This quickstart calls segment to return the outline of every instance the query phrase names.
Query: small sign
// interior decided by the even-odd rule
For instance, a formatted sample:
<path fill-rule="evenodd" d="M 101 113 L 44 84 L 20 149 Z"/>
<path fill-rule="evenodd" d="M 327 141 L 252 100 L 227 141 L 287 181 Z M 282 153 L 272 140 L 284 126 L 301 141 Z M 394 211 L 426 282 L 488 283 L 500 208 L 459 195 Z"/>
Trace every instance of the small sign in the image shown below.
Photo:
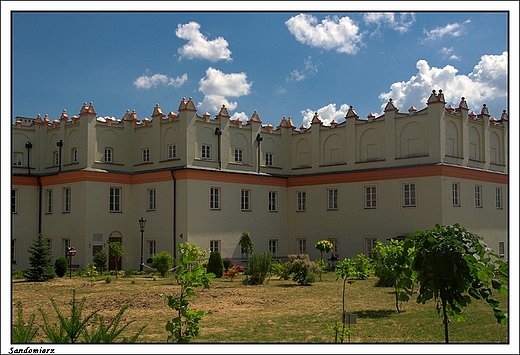
<path fill-rule="evenodd" d="M 74 256 L 76 255 L 76 251 L 74 247 L 69 247 L 67 250 L 67 256 Z"/>
<path fill-rule="evenodd" d="M 353 314 L 346 314 L 346 312 L 343 316 L 343 323 L 350 324 L 356 324 L 357 319 L 357 315 Z"/>

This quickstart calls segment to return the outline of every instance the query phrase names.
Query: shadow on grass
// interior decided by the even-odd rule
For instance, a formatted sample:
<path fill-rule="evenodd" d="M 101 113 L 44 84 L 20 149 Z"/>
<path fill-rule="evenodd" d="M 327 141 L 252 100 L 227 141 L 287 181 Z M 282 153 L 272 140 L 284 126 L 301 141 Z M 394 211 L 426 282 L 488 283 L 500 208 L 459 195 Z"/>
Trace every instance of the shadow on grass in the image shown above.
<path fill-rule="evenodd" d="M 368 311 L 364 311 L 354 312 L 359 318 L 381 318 L 396 314 L 396 310 L 366 310 Z"/>

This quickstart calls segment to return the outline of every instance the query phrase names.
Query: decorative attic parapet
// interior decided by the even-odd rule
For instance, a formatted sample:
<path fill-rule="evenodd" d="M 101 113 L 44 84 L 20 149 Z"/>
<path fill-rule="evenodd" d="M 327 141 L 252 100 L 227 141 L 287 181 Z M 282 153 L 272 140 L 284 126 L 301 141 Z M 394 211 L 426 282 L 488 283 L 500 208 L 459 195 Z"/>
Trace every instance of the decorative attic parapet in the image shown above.
<path fill-rule="evenodd" d="M 433 104 L 437 104 L 441 103 L 443 104 L 447 103 L 445 101 L 444 95 L 440 89 L 438 94 L 437 95 L 436 90 L 432 90 L 432 93 L 428 99 L 427 102 L 428 105 Z"/>
<path fill-rule="evenodd" d="M 152 119 L 159 118 L 164 118 L 165 116 L 162 111 L 161 107 L 160 106 L 157 102 L 153 110 L 152 115 L 151 114 Z"/>
<path fill-rule="evenodd" d="M 196 108 L 191 97 L 187 100 L 183 97 L 179 105 L 178 110 L 179 112 L 186 111 L 191 111 L 196 112 Z"/>
<path fill-rule="evenodd" d="M 167 116 L 170 121 L 171 121 L 177 118 L 178 116 L 172 111 L 171 110 L 168 114 L 168 116 Z"/>
<path fill-rule="evenodd" d="M 349 118 L 359 119 L 359 117 L 353 107 L 354 106 L 350 106 L 348 111 L 345 117 L 348 121 Z"/>
<path fill-rule="evenodd" d="M 417 109 L 413 106 L 411 106 L 408 110 L 409 115 L 413 115 L 417 114 Z"/>
<path fill-rule="evenodd" d="M 278 124 L 277 129 L 284 128 L 296 129 L 293 123 L 291 117 L 287 118 L 284 116 L 281 121 L 279 125 Z"/>
<path fill-rule="evenodd" d="M 311 121 L 311 125 L 318 124 L 321 126 L 323 123 L 319 116 L 317 112 L 316 111 Z"/>
<path fill-rule="evenodd" d="M 397 112 L 398 110 L 398 109 L 395 105 L 392 98 L 390 98 L 384 109 L 384 112 L 394 111 Z"/>
<path fill-rule="evenodd" d="M 258 114 L 257 110 L 254 110 L 253 114 L 249 120 L 248 120 L 247 124 L 256 123 L 257 123 L 261 124 L 262 122 L 259 115 Z"/>
<path fill-rule="evenodd" d="M 503 122 L 508 122 L 508 115 L 506 111 L 507 110 L 503 110 L 502 114 L 501 115 L 500 121 Z"/>
<path fill-rule="evenodd" d="M 223 103 L 222 106 L 219 112 L 216 116 L 216 119 L 228 119 L 232 116 L 230 116 L 228 111 L 225 105 Z"/>
<path fill-rule="evenodd" d="M 481 111 L 481 112 L 477 117 L 480 119 L 485 120 L 489 118 L 490 114 L 486 104 L 483 104 Z"/>
<path fill-rule="evenodd" d="M 465 97 L 461 97 L 461 101 L 460 101 L 458 109 L 459 111 L 464 110 L 468 111 L 469 109 L 467 103 L 465 99 Z"/>
<path fill-rule="evenodd" d="M 137 115 L 134 109 L 131 113 L 129 109 L 127 109 L 124 116 L 122 117 L 122 121 L 127 121 L 132 122 L 132 121 L 136 122 L 137 120 Z"/>
<path fill-rule="evenodd" d="M 80 117 L 92 115 L 96 116 L 96 112 L 92 101 L 88 106 L 86 102 L 84 102 L 84 103 L 81 109 L 80 108 L 80 113 L 79 115 Z"/>
<path fill-rule="evenodd" d="M 64 108 L 60 117 L 60 121 L 68 121 L 68 115 L 66 110 Z"/>

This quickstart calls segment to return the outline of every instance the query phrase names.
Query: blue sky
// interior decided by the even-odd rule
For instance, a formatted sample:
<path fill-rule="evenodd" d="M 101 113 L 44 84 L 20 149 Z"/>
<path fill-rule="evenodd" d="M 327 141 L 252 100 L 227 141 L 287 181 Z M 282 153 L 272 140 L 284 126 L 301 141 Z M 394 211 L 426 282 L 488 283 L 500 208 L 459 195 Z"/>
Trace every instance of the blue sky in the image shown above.
<path fill-rule="evenodd" d="M 247 121 L 256 109 L 264 124 L 278 125 L 284 116 L 291 117 L 296 127 L 307 126 L 316 111 L 326 124 L 333 119 L 340 123 L 351 104 L 362 119 L 371 113 L 379 114 L 391 97 L 401 112 L 407 112 L 410 105 L 421 109 L 432 90 L 442 89 L 449 104 L 456 106 L 464 95 L 471 110 L 479 113 L 483 103 L 487 105 L 492 116 L 499 118 L 503 109 L 509 111 L 508 95 L 509 21 L 507 11 L 491 12 L 491 8 L 473 12 L 432 12 L 408 2 L 408 12 L 384 13 L 365 5 L 369 11 L 342 12 L 338 9 L 322 12 L 293 10 L 225 12 L 166 11 L 154 12 L 100 12 L 114 7 L 83 6 L 73 10 L 93 9 L 98 12 L 12 12 L 12 88 L 11 121 L 15 116 L 34 117 L 47 114 L 51 120 L 59 118 L 64 108 L 70 116 L 78 113 L 83 103 L 93 101 L 98 117 L 121 118 L 127 110 L 136 110 L 138 119 L 150 117 L 156 102 L 166 112 L 176 112 L 181 98 L 193 97 L 200 115 L 208 111 L 213 118 L 224 103 L 233 117 Z M 508 10 L 511 4 L 493 6 L 494 10 Z"/>

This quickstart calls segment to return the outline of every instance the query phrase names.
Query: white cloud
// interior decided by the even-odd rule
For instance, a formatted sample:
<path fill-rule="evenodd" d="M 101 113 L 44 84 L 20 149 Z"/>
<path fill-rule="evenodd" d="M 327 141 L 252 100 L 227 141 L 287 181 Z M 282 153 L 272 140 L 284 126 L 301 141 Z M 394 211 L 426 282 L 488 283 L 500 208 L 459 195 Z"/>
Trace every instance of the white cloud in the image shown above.
<path fill-rule="evenodd" d="M 443 47 L 439 52 L 445 57 L 443 58 L 448 58 L 451 60 L 460 60 L 462 59 L 458 56 L 454 54 L 454 47 L 446 48 L 448 47 Z"/>
<path fill-rule="evenodd" d="M 303 125 L 309 127 L 312 120 L 316 112 L 317 112 L 322 122 L 326 125 L 330 125 L 331 121 L 334 120 L 339 123 L 344 120 L 349 108 L 348 104 L 342 104 L 338 110 L 335 103 L 331 103 L 316 110 L 308 109 L 301 111 L 303 119 Z"/>
<path fill-rule="evenodd" d="M 200 24 L 194 22 L 190 22 L 186 24 L 179 24 L 175 33 L 177 37 L 187 40 L 189 42 L 177 50 L 181 58 L 186 57 L 189 59 L 199 58 L 200 59 L 206 59 L 213 62 L 221 60 L 232 61 L 231 52 L 228 48 L 228 43 L 223 37 L 218 37 L 213 40 L 208 40 L 200 31 Z"/>
<path fill-rule="evenodd" d="M 287 20 L 285 24 L 289 30 L 296 38 L 299 42 L 315 47 L 322 48 L 328 50 L 335 50 L 341 53 L 356 54 L 362 44 L 362 36 L 359 32 L 358 26 L 348 17 L 339 18 L 335 16 L 331 18 L 327 17 L 318 25 L 317 18 L 311 15 L 304 14 L 300 14 Z"/>
<path fill-rule="evenodd" d="M 297 70 L 296 69 L 291 72 L 291 76 L 285 80 L 288 82 L 291 81 L 301 81 L 306 79 L 311 75 L 315 75 L 318 71 L 318 69 L 319 63 L 315 64 L 312 61 L 312 59 L 310 55 L 307 59 L 304 59 L 304 67 L 301 71 Z"/>
<path fill-rule="evenodd" d="M 435 40 L 443 38 L 445 36 L 458 37 L 464 34 L 466 30 L 464 25 L 471 22 L 471 20 L 466 20 L 463 24 L 457 23 L 449 24 L 443 27 L 437 27 L 429 31 L 424 28 L 423 32 L 426 36 L 426 40 Z"/>
<path fill-rule="evenodd" d="M 242 119 L 240 120 L 244 123 L 248 121 L 249 119 L 248 115 L 244 112 L 236 112 L 231 116 L 230 120 L 234 121 L 238 119 Z"/>
<path fill-rule="evenodd" d="M 365 13 L 364 18 L 365 24 L 375 24 L 378 26 L 378 30 L 382 26 L 386 26 L 400 33 L 404 33 L 407 32 L 415 21 L 415 14 L 411 13 L 402 13 L 398 14 L 392 13 Z"/>
<path fill-rule="evenodd" d="M 458 75 L 458 70 L 449 64 L 443 68 L 430 67 L 427 61 L 419 60 L 416 65 L 418 72 L 407 81 L 397 82 L 392 84 L 389 92 L 380 94 L 379 98 L 384 101 L 381 108 L 385 106 L 390 97 L 401 112 L 406 112 L 411 105 L 419 109 L 426 107 L 426 101 L 433 90 L 443 90 L 446 102 L 454 106 L 458 106 L 461 97 L 465 97 L 471 111 L 479 112 L 485 102 L 490 109 L 490 115 L 500 116 L 501 111 L 507 107 L 502 107 L 507 101 L 507 73 L 508 53 L 504 52 L 500 55 L 484 55 L 469 75 Z"/>
<path fill-rule="evenodd" d="M 247 75 L 244 73 L 236 73 L 226 74 L 216 69 L 209 67 L 206 71 L 206 76 L 199 81 L 199 89 L 205 96 L 203 100 L 199 105 L 199 108 L 206 111 L 219 111 L 223 103 L 231 111 L 237 107 L 237 103 L 228 101 L 227 97 L 236 97 L 248 95 L 253 82 L 247 82 Z"/>
<path fill-rule="evenodd" d="M 173 86 L 177 88 L 181 87 L 188 79 L 188 76 L 185 72 L 181 77 L 171 78 L 166 75 L 160 74 L 156 74 L 149 76 L 144 75 L 137 78 L 134 82 L 134 86 L 141 89 L 149 89 L 157 87 L 158 85 L 162 85 Z"/>

